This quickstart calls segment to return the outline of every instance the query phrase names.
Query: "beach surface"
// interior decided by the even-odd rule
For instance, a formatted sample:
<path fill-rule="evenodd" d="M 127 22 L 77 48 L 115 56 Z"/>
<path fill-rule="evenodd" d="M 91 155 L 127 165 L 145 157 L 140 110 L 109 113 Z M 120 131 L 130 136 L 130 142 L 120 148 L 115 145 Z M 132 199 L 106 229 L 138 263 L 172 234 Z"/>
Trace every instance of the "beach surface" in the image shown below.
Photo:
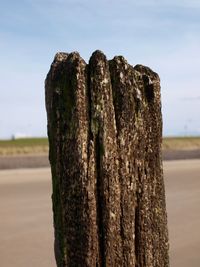
<path fill-rule="evenodd" d="M 51 177 L 49 168 L 23 169 L 0 170 L 0 222 L 0 252 L 1 266 L 6 267 L 33 267 L 37 266 L 42 267 L 56 267 L 53 250 L 53 227 L 51 203 Z M 200 160 L 180 160 L 178 161 L 164 161 L 164 168 L 168 217 L 170 240 L 170 255 L 171 267 L 200 267 L 200 233 L 199 229 L 200 221 Z"/>
<path fill-rule="evenodd" d="M 182 161 L 172 161 L 164 162 L 165 182 L 168 218 L 170 245 L 170 251 L 171 267 L 200 267 L 200 233 L 199 229 L 200 221 L 200 160 L 184 160 Z"/>

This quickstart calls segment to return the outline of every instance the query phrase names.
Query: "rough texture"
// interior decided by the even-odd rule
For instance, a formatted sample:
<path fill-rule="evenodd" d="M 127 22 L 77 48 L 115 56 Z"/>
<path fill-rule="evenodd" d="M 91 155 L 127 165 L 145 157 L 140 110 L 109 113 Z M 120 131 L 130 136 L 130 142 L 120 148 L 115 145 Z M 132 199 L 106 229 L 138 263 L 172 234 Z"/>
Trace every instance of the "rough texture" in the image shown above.
<path fill-rule="evenodd" d="M 49 155 L 52 173 L 53 195 L 52 195 L 54 218 L 55 240 L 55 256 L 58 267 L 99 266 L 169 267 L 168 250 L 168 237 L 161 153 L 162 125 L 160 95 L 160 81 L 158 75 L 148 68 L 140 65 L 133 67 L 122 57 L 116 57 L 109 62 L 101 51 L 95 51 L 87 65 L 77 52 L 69 54 L 60 53 L 56 55 L 46 79 L 46 103 L 48 122 L 48 132 L 50 148 Z"/>

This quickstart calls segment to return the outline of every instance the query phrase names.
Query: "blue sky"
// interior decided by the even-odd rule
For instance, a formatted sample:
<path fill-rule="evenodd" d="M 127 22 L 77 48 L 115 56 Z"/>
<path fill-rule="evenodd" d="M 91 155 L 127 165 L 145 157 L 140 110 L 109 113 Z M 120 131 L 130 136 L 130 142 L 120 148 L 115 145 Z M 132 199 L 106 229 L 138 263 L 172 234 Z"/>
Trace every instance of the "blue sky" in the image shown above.
<path fill-rule="evenodd" d="M 114 0 L 103 0 L 99 1 L 89 0 L 8 0 L 0 2 L 0 70 L 1 74 L 0 91 L 0 138 L 9 138 L 12 134 L 17 133 L 33 136 L 46 136 L 46 116 L 44 100 L 44 80 L 56 52 L 61 51 L 69 52 L 78 50 L 82 57 L 87 61 L 94 50 L 99 49 L 103 51 L 109 59 L 116 55 L 123 55 L 131 65 L 142 64 L 150 67 L 160 75 L 162 90 L 162 107 L 164 126 L 164 135 L 200 134 L 200 87 L 199 83 L 200 73 L 200 0 L 161 0 Z"/>

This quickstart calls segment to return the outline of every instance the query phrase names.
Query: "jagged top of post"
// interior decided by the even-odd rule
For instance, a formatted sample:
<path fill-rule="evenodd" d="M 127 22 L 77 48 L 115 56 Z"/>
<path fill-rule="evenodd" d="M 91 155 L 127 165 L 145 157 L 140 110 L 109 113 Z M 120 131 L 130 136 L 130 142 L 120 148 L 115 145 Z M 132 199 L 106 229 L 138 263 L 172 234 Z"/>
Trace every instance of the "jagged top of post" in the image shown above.
<path fill-rule="evenodd" d="M 104 59 L 102 60 L 106 59 L 106 55 L 100 50 L 97 50 L 93 52 L 91 58 L 95 58 Z"/>
<path fill-rule="evenodd" d="M 54 61 L 52 62 L 60 62 L 67 59 L 67 58 L 69 54 L 64 52 L 60 52 L 56 53 L 56 54 L 54 58 Z"/>
<path fill-rule="evenodd" d="M 61 52 L 57 52 L 55 56 L 53 61 L 52 66 L 54 66 L 62 62 L 66 62 L 68 58 L 69 59 L 70 58 L 71 59 L 75 59 L 75 58 L 83 60 L 80 56 L 80 54 L 76 51 L 69 53 Z"/>
<path fill-rule="evenodd" d="M 146 66 L 140 64 L 136 64 L 138 65 L 134 66 L 134 70 L 135 70 L 139 72 L 144 75 L 151 77 L 151 79 L 160 81 L 159 75 L 150 68 Z"/>
<path fill-rule="evenodd" d="M 119 67 L 119 65 L 125 70 L 127 74 L 131 75 L 135 75 L 138 77 L 142 78 L 143 81 L 148 85 L 154 84 L 154 85 L 158 84 L 158 87 L 160 83 L 160 79 L 158 74 L 148 67 L 140 64 L 135 65 L 134 67 L 128 63 L 126 59 L 122 56 L 116 56 L 111 60 L 107 60 L 106 56 L 101 50 L 97 50 L 92 53 L 92 55 L 89 60 L 89 65 L 95 65 L 97 64 L 102 70 L 103 66 L 107 66 L 106 69 L 108 66 L 108 69 L 112 68 L 112 65 L 115 64 Z M 50 69 L 47 75 L 47 77 L 51 76 L 51 80 L 58 76 L 61 70 L 62 72 L 65 64 L 70 64 L 75 61 L 79 64 L 83 65 L 87 65 L 83 58 L 81 58 L 80 54 L 76 51 L 70 53 L 62 52 L 58 52 L 55 56 Z M 156 86 L 152 89 L 155 90 Z M 47 78 L 46 81 L 48 80 Z"/>
<path fill-rule="evenodd" d="M 122 63 L 128 66 L 129 65 L 130 66 L 136 71 L 143 75 L 147 75 L 148 76 L 152 78 L 150 79 L 160 80 L 159 77 L 159 75 L 150 68 L 146 66 L 139 64 L 135 65 L 134 67 L 130 65 L 127 61 L 123 56 L 119 55 L 120 56 L 116 56 L 109 62 L 114 61 L 115 61 L 119 63 Z M 55 68 L 58 65 L 63 62 L 66 62 L 68 58 L 74 59 L 76 58 L 84 61 L 80 56 L 80 54 L 76 51 L 70 53 L 62 52 L 57 52 L 51 65 L 51 67 Z M 103 61 L 106 60 L 106 56 L 101 50 L 97 50 L 93 52 L 91 57 L 90 60 L 91 61 L 95 60 L 95 61 L 100 59 L 101 60 Z"/>

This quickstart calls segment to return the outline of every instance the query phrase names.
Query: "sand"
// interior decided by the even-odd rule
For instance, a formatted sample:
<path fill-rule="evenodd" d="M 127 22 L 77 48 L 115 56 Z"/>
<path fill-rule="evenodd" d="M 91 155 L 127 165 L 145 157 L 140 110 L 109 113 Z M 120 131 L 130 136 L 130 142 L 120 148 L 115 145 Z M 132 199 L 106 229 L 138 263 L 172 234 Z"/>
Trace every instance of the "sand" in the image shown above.
<path fill-rule="evenodd" d="M 0 176 L 0 251 L 1 267 L 36 267 L 56 267 L 53 252 L 53 227 L 51 207 L 51 187 L 50 172 L 49 168 L 34 169 L 0 170 Z M 170 253 L 171 267 L 200 267 L 200 233 L 199 229 L 200 221 L 200 160 L 186 160 L 184 161 L 169 161 L 164 163 L 168 215 L 170 239 Z"/>
<path fill-rule="evenodd" d="M 50 170 L 46 168 L 47 169 L 28 169 L 18 170 L 0 171 L 0 240 L 0 256 L 1 262 L 0 266 L 5 267 L 56 267 L 53 251 L 53 226 L 51 208 L 51 193 Z"/>
<path fill-rule="evenodd" d="M 167 204 L 169 228 L 170 240 L 170 249 L 171 267 L 200 267 L 200 232 L 199 228 L 200 224 L 200 160 L 188 160 L 186 161 L 170 161 L 164 163 Z"/>

